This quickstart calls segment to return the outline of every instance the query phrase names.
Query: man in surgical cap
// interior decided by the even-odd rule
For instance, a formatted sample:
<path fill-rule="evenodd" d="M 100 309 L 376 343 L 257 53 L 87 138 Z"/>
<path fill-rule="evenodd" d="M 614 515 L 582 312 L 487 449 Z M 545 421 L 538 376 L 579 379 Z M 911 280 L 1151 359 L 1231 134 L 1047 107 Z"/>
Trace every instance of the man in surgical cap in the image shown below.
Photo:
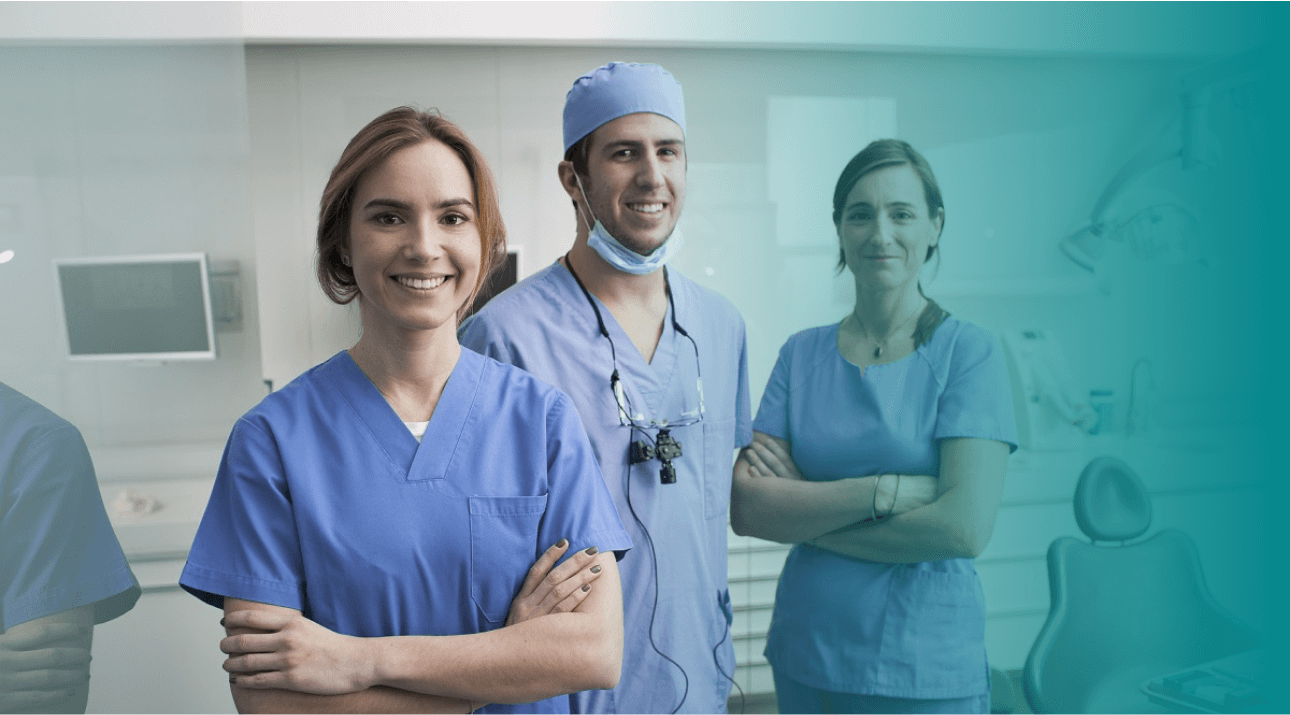
<path fill-rule="evenodd" d="M 735 666 L 730 630 L 732 614 L 727 586 L 727 520 L 733 452 L 752 441 L 745 333 L 743 319 L 729 301 L 666 266 L 682 248 L 683 238 L 677 227 L 685 203 L 687 160 L 684 100 L 680 83 L 658 65 L 612 62 L 576 79 L 567 96 L 563 119 L 565 158 L 557 167 L 560 180 L 575 209 L 577 228 L 570 250 L 555 263 L 497 296 L 460 328 L 461 344 L 526 370 L 571 395 L 589 436 L 605 479 L 635 546 L 620 562 L 626 635 L 619 687 L 570 695 L 573 712 L 724 712 Z"/>

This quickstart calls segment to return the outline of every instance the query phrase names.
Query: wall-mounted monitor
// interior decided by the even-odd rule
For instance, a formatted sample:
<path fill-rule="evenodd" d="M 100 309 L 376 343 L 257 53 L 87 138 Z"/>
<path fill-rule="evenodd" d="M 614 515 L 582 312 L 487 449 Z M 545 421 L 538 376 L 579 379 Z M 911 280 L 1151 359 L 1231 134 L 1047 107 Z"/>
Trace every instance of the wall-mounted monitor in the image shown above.
<path fill-rule="evenodd" d="M 74 360 L 115 360 L 156 361 L 214 359 L 217 353 L 212 315 L 207 258 L 204 253 L 175 254 L 56 259 L 54 265 L 70 358 Z"/>
<path fill-rule="evenodd" d="M 463 318 L 473 314 L 479 310 L 491 299 L 517 282 L 520 275 L 520 258 L 523 248 L 519 246 L 509 246 L 507 254 L 503 260 L 497 265 L 481 287 L 472 305 Z"/>

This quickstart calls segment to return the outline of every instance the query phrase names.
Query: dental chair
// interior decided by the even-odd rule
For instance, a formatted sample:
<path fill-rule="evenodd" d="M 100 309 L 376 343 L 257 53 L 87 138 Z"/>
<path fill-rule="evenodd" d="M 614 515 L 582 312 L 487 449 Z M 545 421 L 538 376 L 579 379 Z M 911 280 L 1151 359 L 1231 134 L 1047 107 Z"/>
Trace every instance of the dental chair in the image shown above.
<path fill-rule="evenodd" d="M 1024 695 L 1034 713 L 1163 712 L 1139 690 L 1143 681 L 1259 646 L 1259 638 L 1214 601 L 1205 583 L 1195 545 L 1182 531 L 1169 529 L 1137 542 L 1151 524 L 1151 499 L 1134 470 L 1118 459 L 1100 456 L 1085 466 L 1073 498 L 1077 523 L 1091 543 L 1065 536 L 1052 542 L 1047 554 L 1051 599 L 1048 617 L 1029 654 L 1023 673 Z"/>

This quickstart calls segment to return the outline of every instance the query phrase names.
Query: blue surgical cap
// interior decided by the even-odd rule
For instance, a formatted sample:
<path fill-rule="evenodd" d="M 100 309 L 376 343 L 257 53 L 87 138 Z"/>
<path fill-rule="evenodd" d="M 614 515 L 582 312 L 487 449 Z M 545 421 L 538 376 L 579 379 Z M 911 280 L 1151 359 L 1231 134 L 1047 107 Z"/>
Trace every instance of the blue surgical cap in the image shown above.
<path fill-rule="evenodd" d="M 678 123 L 684 135 L 685 129 L 684 101 L 681 86 L 667 70 L 654 64 L 611 62 L 577 79 L 567 95 L 563 113 L 563 127 L 565 151 L 605 123 L 629 114 L 646 112 L 658 114 Z"/>

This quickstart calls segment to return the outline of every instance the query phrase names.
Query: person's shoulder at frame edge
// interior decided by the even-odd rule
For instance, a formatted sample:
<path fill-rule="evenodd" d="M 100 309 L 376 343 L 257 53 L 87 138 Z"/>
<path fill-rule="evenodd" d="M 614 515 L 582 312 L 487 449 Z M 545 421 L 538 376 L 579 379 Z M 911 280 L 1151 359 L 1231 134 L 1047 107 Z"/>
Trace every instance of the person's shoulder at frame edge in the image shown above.
<path fill-rule="evenodd" d="M 115 619 L 133 608 L 142 591 L 127 563 L 98 494 L 99 486 L 88 447 L 81 432 L 74 424 L 7 384 L 0 382 L 0 439 L 8 444 L 0 444 L 0 508 L 27 504 L 18 497 L 23 492 L 30 494 L 72 493 L 86 496 L 91 500 L 68 504 L 62 515 L 78 514 L 81 521 L 76 527 L 98 542 L 100 562 L 92 580 L 78 584 L 74 589 L 61 591 L 62 598 L 42 602 L 24 621 L 53 615 L 74 608 L 90 606 L 93 626 Z M 53 490 L 53 480 L 68 490 Z M 96 527 L 107 531 L 96 536 L 91 535 Z M 40 489 L 29 489 L 39 483 Z M 51 520 L 54 514 L 44 514 Z"/>
<path fill-rule="evenodd" d="M 80 432 L 72 424 L 44 406 L 15 389 L 0 381 L 0 434 L 7 436 L 21 431 L 24 437 L 14 444 L 26 444 L 43 438 L 51 433 L 67 430 L 75 433 L 74 439 L 81 440 Z"/>

